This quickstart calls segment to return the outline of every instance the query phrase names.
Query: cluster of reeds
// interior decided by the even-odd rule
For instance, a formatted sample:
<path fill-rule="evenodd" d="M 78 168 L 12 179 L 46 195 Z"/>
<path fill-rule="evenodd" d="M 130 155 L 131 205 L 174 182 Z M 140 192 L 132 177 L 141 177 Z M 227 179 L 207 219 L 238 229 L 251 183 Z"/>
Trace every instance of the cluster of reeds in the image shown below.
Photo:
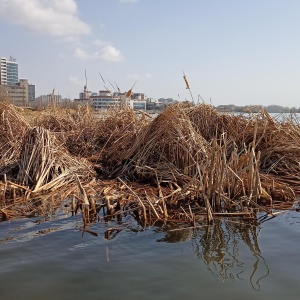
<path fill-rule="evenodd" d="M 300 147 L 299 140 L 299 124 L 288 121 L 280 122 L 272 118 L 264 111 L 256 115 L 238 116 L 218 113 L 212 106 L 204 104 L 194 105 L 183 103 L 173 105 L 153 119 L 143 112 L 137 113 L 130 109 L 112 109 L 95 115 L 89 106 L 80 106 L 77 110 L 63 109 L 53 107 L 41 112 L 29 114 L 5 103 L 0 103 L 1 120 L 0 125 L 2 129 L 0 155 L 0 175 L 3 179 L 0 183 L 0 211 L 3 219 L 14 215 L 45 211 L 48 206 L 56 207 L 71 196 L 73 213 L 82 207 L 86 225 L 90 216 L 96 216 L 103 207 L 107 219 L 130 212 L 144 224 L 160 220 L 176 222 L 189 222 L 193 227 L 204 220 L 211 222 L 218 216 L 236 216 L 246 218 L 255 218 L 254 212 L 259 209 L 267 210 L 262 205 L 274 206 L 278 201 L 293 202 L 299 190 Z"/>
<path fill-rule="evenodd" d="M 24 112 L 4 102 L 0 102 L 1 118 L 0 126 L 2 130 L 1 138 L 0 175 L 1 180 L 0 183 L 0 216 L 3 220 L 13 216 L 18 216 L 31 215 L 38 212 L 52 211 L 59 207 L 69 194 L 78 192 L 80 195 L 80 187 L 81 182 L 84 184 L 91 182 L 95 177 L 95 172 L 92 164 L 86 159 L 71 155 L 60 137 L 61 132 L 50 131 L 44 127 L 38 126 L 34 126 L 35 121 Z M 78 199 L 83 199 L 79 195 Z"/>
<path fill-rule="evenodd" d="M 17 164 L 17 159 L 20 154 L 24 136 L 30 126 L 28 122 L 24 117 L 20 109 L 6 102 L 0 102 L 0 166 L 0 173 L 5 174 L 11 171 Z"/>
<path fill-rule="evenodd" d="M 42 112 L 32 119 L 32 125 L 43 127 L 56 134 L 56 135 L 66 147 L 71 154 L 80 157 L 86 157 L 91 156 L 101 149 L 101 145 L 98 145 L 99 129 L 100 125 L 97 118 L 96 119 L 90 106 L 86 105 L 82 106 L 80 105 L 75 109 L 63 109 L 59 107 L 50 107 Z"/>

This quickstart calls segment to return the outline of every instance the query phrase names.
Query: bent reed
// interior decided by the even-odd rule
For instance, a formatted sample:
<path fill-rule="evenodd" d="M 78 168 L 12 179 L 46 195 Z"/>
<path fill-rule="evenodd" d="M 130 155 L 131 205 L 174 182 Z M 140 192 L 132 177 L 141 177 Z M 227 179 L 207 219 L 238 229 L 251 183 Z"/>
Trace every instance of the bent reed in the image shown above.
<path fill-rule="evenodd" d="M 2 101 L 0 107 L 0 221 L 23 217 L 52 214 L 61 207 L 71 210 L 73 215 L 81 209 L 85 228 L 91 223 L 104 215 L 104 219 L 122 218 L 124 214 L 131 214 L 144 226 L 160 221 L 195 227 L 202 223 L 212 223 L 216 217 L 233 217 L 245 220 L 255 220 L 257 211 L 263 211 L 268 216 L 274 216 L 274 209 L 291 207 L 300 191 L 300 127 L 296 116 L 279 121 L 273 118 L 264 110 L 259 113 L 238 116 L 219 113 L 210 105 L 205 104 L 195 105 L 184 102 L 167 107 L 165 111 L 152 119 L 147 113 L 126 108 L 113 108 L 96 115 L 89 106 L 80 106 L 76 109 L 50 107 L 42 111 L 29 111 Z"/>

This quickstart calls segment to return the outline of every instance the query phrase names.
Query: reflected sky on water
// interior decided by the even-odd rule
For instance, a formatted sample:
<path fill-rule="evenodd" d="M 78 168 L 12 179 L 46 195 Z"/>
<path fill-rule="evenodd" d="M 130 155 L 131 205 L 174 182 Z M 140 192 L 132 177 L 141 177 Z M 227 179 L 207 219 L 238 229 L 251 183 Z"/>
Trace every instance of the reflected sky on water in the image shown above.
<path fill-rule="evenodd" d="M 1 267 L 0 271 L 1 289 L 1 298 L 6 299 L 116 299 L 120 298 L 141 299 L 181 299 L 185 297 L 196 299 L 204 297 L 228 299 L 299 299 L 300 269 L 298 265 L 299 253 L 300 213 L 291 211 L 280 214 L 275 218 L 261 224 L 250 222 L 239 222 L 233 219 L 216 220 L 212 226 L 201 225 L 196 229 L 182 229 L 169 225 L 155 226 L 143 229 L 131 217 L 123 218 L 121 225 L 113 222 L 92 224 L 89 229 L 99 236 L 86 233 L 82 234 L 80 216 L 72 217 L 63 215 L 50 219 L 29 219 L 0 223 L 0 247 Z M 116 226 L 120 229 L 109 240 L 105 239 L 105 230 Z"/>

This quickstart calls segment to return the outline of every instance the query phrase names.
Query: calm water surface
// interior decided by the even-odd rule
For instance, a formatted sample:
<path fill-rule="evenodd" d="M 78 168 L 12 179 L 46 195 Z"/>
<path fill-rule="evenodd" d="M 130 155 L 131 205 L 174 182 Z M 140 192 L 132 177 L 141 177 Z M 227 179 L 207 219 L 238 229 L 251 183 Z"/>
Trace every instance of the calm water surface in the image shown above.
<path fill-rule="evenodd" d="M 288 211 L 259 225 L 237 223 L 229 220 L 217 221 L 210 227 L 204 226 L 194 231 L 190 229 L 173 231 L 165 226 L 144 228 L 138 226 L 130 218 L 123 220 L 129 228 L 113 223 L 95 223 L 89 228 L 100 235 L 96 236 L 86 233 L 82 236 L 80 216 L 73 217 L 63 214 L 49 220 L 33 219 L 19 220 L 0 223 L 0 267 L 1 299 L 182 299 L 186 297 L 190 299 L 272 299 L 300 299 L 300 245 L 299 241 L 300 231 L 300 212 Z M 111 234 L 111 240 L 106 240 L 104 236 L 105 229 L 117 226 L 122 231 Z"/>

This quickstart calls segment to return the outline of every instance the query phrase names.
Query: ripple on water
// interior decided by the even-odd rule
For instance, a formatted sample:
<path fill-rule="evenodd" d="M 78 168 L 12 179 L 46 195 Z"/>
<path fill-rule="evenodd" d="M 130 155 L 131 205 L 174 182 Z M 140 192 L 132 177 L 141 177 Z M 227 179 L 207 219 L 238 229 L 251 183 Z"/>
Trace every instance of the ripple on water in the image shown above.
<path fill-rule="evenodd" d="M 202 226 L 196 230 L 188 229 L 178 231 L 166 226 L 160 227 L 144 228 L 131 224 L 128 229 L 121 230 L 112 240 L 105 240 L 104 235 L 107 228 L 117 225 L 112 223 L 107 224 L 99 223 L 94 224 L 89 228 L 99 235 L 95 236 L 80 231 L 82 225 L 80 217 L 61 216 L 57 218 L 42 220 L 38 219 L 17 220 L 0 224 L 0 251 L 1 263 L 0 276 L 2 297 L 9 299 L 82 299 L 82 297 L 89 299 L 129 297 L 133 299 L 174 299 L 207 297 L 227 299 L 271 299 L 298 299 L 298 291 L 300 272 L 297 264 L 299 252 L 300 213 L 291 211 L 283 213 L 259 226 L 229 221 L 216 221 L 213 226 Z M 19 284 L 14 288 L 13 282 Z"/>

